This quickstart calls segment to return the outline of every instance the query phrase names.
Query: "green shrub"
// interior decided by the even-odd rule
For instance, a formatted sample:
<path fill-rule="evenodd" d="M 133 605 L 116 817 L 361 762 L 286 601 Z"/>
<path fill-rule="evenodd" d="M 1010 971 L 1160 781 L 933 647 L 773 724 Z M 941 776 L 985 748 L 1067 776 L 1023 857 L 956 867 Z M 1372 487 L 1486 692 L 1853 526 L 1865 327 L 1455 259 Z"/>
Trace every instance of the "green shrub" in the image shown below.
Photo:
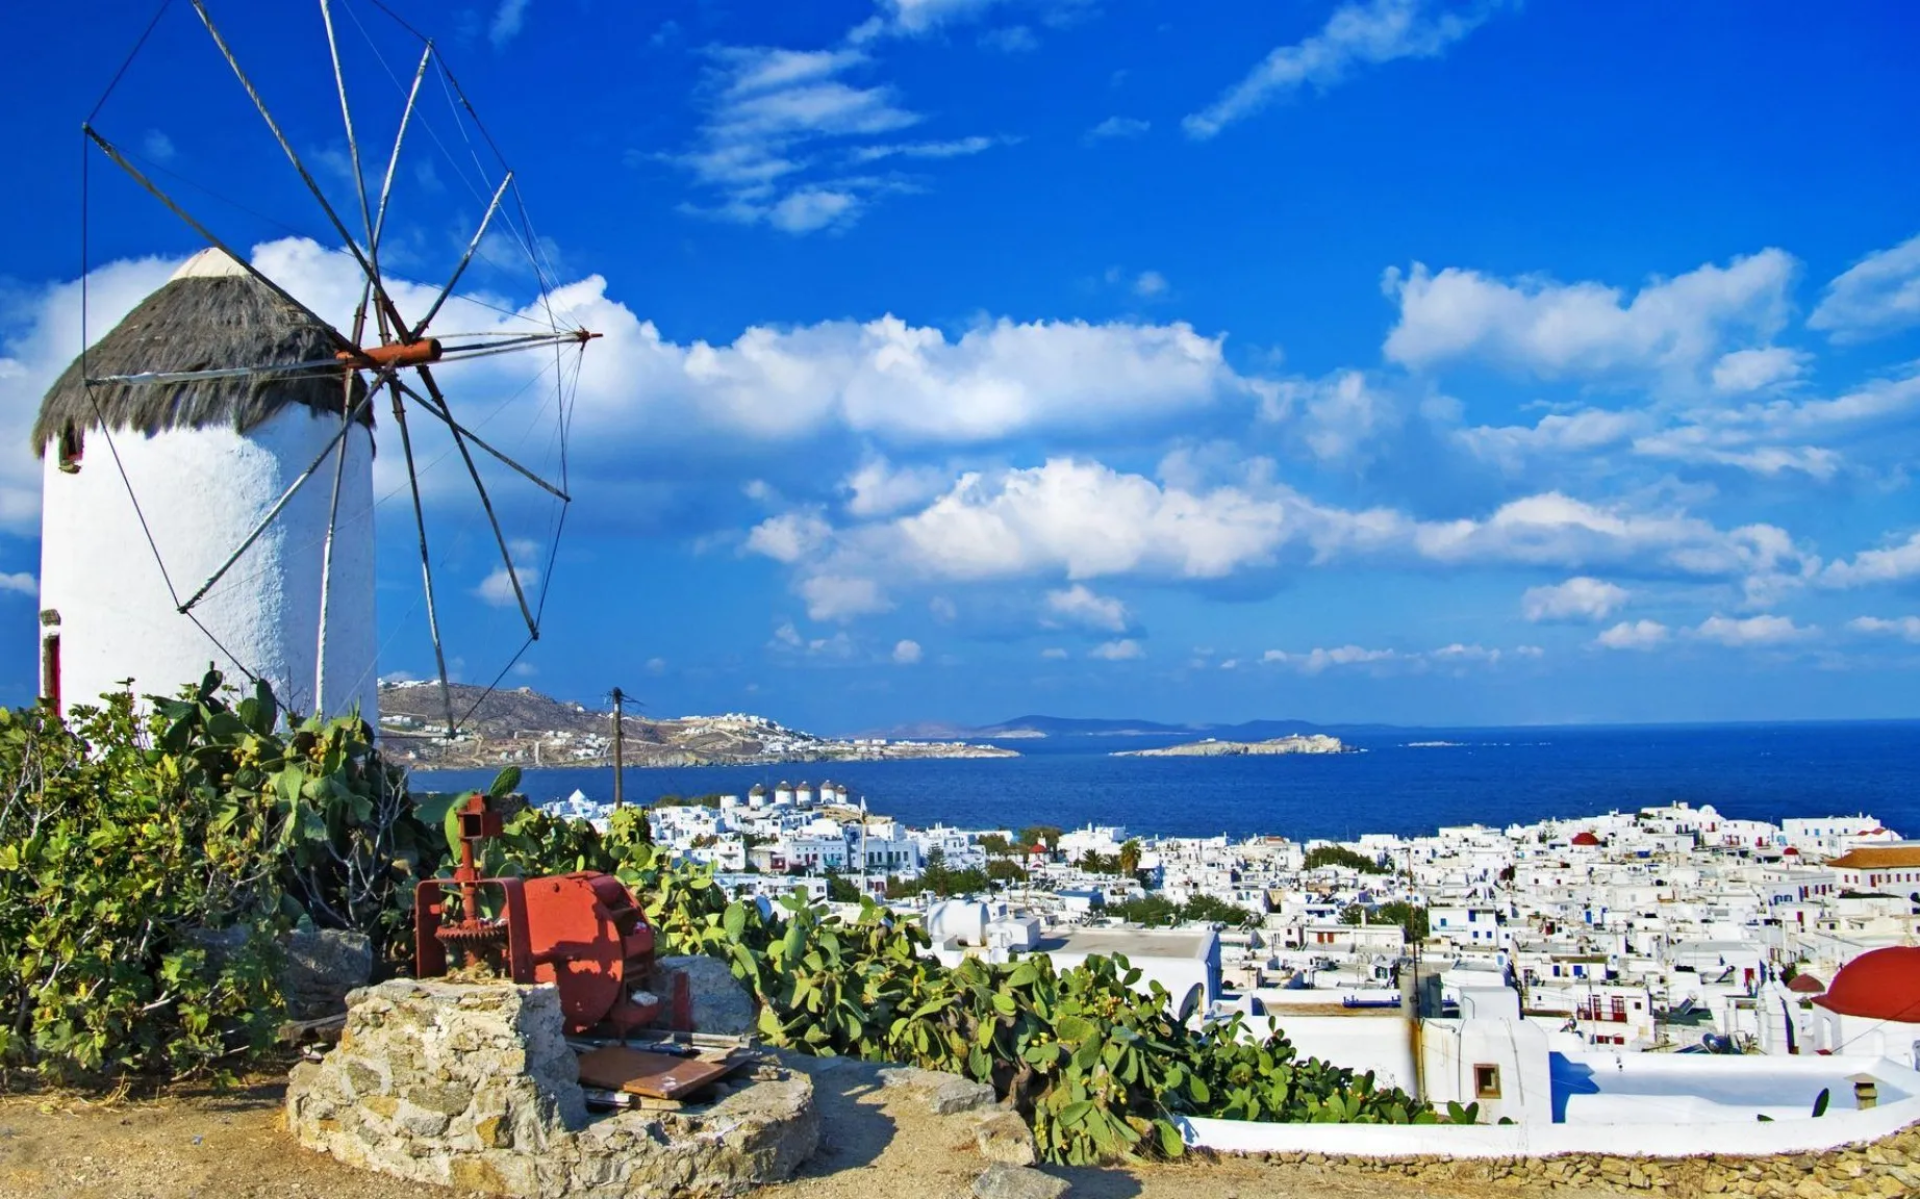
<path fill-rule="evenodd" d="M 269 1042 L 282 1015 L 277 935 L 299 921 L 367 932 L 386 955 L 404 961 L 411 949 L 411 886 L 445 855 L 438 831 L 418 821 L 401 774 L 380 762 L 358 718 L 304 722 L 276 732 L 277 707 L 264 687 L 236 703 L 211 673 L 200 685 L 138 713 L 129 695 L 106 696 L 98 709 L 76 705 L 66 722 L 41 706 L 0 713 L 0 1068 L 27 1067 L 61 1080 L 107 1079 L 134 1073 L 174 1078 L 223 1072 Z"/>
<path fill-rule="evenodd" d="M 1349 869 L 1362 873 L 1376 874 L 1386 873 L 1386 869 L 1377 861 L 1340 845 L 1322 845 L 1309 850 L 1304 857 L 1304 869 L 1311 870 L 1326 866 Z"/>

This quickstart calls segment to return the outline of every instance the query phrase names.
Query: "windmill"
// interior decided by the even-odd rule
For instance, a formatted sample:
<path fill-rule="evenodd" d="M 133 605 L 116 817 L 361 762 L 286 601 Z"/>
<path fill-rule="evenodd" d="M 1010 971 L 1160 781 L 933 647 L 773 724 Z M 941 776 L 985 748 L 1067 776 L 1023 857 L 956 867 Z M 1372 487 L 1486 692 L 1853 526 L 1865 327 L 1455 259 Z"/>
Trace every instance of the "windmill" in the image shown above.
<path fill-rule="evenodd" d="M 69 368 L 45 397 L 33 441 L 45 462 L 41 634 L 42 694 L 58 705 L 89 700 L 132 676 L 137 686 L 174 688 L 215 662 L 272 685 L 291 710 L 336 714 L 355 704 L 374 720 L 373 430 L 377 405 L 386 406 L 402 461 L 446 736 L 466 718 L 454 709 L 423 487 L 422 431 L 446 447 L 428 466 L 457 460 L 470 506 L 484 516 L 503 585 L 526 633 L 509 666 L 540 636 L 545 588 L 530 596 L 529 578 L 549 578 L 567 503 L 566 435 L 583 352 L 594 336 L 555 309 L 551 261 L 531 225 L 517 183 L 435 44 L 376 0 L 366 13 L 388 23 L 376 37 L 351 0 L 317 0 L 346 149 L 336 162 L 332 197 L 202 0 L 168 0 L 83 127 L 91 163 L 97 151 L 207 245 Z M 192 210 L 164 164 L 101 131 L 100 113 L 172 9 L 190 9 L 299 187 L 324 248 L 350 261 L 359 298 L 347 320 L 332 322 L 295 295 L 296 286 L 249 260 L 220 222 Z M 486 206 L 437 283 L 424 287 L 390 273 L 393 203 L 423 136 Z M 538 352 L 552 385 L 536 412 L 549 424 L 545 474 L 457 399 L 460 363 Z M 368 127 L 350 100 L 347 34 L 352 31 L 403 99 L 389 149 L 364 157 L 360 136 Z M 504 528 L 487 471 L 552 509 L 544 565 L 532 565 Z M 541 301 L 516 310 L 459 291 L 472 266 L 509 256 L 537 282 Z M 449 333 L 440 327 L 450 313 L 487 315 L 489 328 Z M 418 46 L 410 76 L 395 71 L 386 54 L 397 43 Z M 422 117 L 428 101 L 443 99 L 453 124 Z M 91 166 L 83 183 L 84 224 L 92 222 Z"/>

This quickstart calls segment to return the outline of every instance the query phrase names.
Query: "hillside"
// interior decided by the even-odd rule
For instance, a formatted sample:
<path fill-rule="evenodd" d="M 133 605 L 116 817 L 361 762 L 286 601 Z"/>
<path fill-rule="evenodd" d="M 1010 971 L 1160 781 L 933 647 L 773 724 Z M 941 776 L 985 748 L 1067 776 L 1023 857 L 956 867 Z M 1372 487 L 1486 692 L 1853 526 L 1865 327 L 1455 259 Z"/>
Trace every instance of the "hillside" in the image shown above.
<path fill-rule="evenodd" d="M 456 683 L 450 687 L 457 737 L 445 738 L 445 712 L 437 682 L 382 683 L 379 694 L 383 743 L 396 760 L 418 768 L 456 769 L 501 766 L 602 766 L 612 761 L 612 711 L 554 699 L 525 687 L 485 693 L 484 688 Z M 950 757 L 1014 757 L 1012 751 L 948 740 L 834 739 L 789 729 L 768 718 L 745 714 L 654 719 L 627 713 L 622 722 L 625 762 L 638 767 Z"/>

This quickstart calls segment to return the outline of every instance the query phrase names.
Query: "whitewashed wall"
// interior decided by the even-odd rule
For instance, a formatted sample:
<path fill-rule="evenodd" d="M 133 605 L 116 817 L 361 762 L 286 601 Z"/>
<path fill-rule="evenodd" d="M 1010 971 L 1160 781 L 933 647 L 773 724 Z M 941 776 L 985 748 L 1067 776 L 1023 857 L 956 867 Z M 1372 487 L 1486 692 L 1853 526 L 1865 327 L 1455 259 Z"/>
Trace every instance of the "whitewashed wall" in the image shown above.
<path fill-rule="evenodd" d="M 1462 1158 L 1506 1158 L 1578 1153 L 1626 1157 L 1683 1157 L 1707 1154 L 1746 1156 L 1821 1152 L 1884 1137 L 1920 1120 L 1920 1076 L 1894 1062 L 1854 1057 L 1792 1058 L 1697 1056 L 1691 1062 L 1659 1054 L 1643 1066 L 1671 1074 L 1678 1090 L 1689 1073 L 1710 1089 L 1748 1066 L 1777 1073 L 1784 1062 L 1833 1088 L 1833 1105 L 1824 1116 L 1700 1123 L 1670 1120 L 1664 1123 L 1568 1123 L 1454 1126 L 1444 1125 L 1279 1124 L 1200 1118 L 1176 1119 L 1187 1144 L 1223 1152 L 1256 1153 L 1314 1153 L 1368 1157 L 1448 1156 Z M 1840 1081 L 1854 1073 L 1871 1073 L 1888 1083 L 1882 1091 L 1902 1097 L 1865 1111 L 1853 1109 L 1850 1089 Z"/>
<path fill-rule="evenodd" d="M 136 694 L 171 693 L 216 665 L 235 683 L 246 682 L 227 655 L 176 608 L 101 429 L 87 429 L 80 471 L 60 472 L 54 447 L 45 456 L 40 608 L 59 612 L 62 703 L 93 702 L 131 677 Z M 136 431 L 116 430 L 112 440 L 175 588 L 184 600 L 214 572 L 339 428 L 335 419 L 294 404 L 243 436 L 228 428 L 168 430 L 150 437 Z M 330 457 L 270 528 L 193 611 L 237 660 L 272 681 L 277 696 L 302 714 L 313 710 L 322 562 L 334 463 Z M 372 444 L 371 430 L 357 426 L 350 435 L 334 550 L 325 713 L 343 713 L 356 702 L 367 721 L 377 722 Z"/>

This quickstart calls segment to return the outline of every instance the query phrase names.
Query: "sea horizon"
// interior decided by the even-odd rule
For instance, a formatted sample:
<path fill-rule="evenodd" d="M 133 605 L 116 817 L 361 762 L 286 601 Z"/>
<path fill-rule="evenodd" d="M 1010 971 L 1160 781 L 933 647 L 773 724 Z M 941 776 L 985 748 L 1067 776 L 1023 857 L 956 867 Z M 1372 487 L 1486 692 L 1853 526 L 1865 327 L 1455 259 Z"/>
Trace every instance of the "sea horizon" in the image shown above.
<path fill-rule="evenodd" d="M 1367 833 L 1419 835 L 1441 826 L 1477 823 L 1499 827 L 1545 819 L 1572 819 L 1669 803 L 1711 804 L 1728 817 L 1775 821 L 1791 816 L 1871 813 L 1899 833 L 1920 830 L 1920 720 L 1677 725 L 1381 727 L 1344 737 L 1357 754 L 1149 758 L 1113 756 L 1115 750 L 1179 742 L 1177 734 L 1087 735 L 1012 740 L 1020 757 L 628 768 L 623 787 L 631 802 L 647 803 L 662 795 L 744 794 L 752 785 L 832 779 L 865 796 L 872 811 L 920 828 L 941 823 L 973 828 L 1115 825 L 1146 835 L 1349 839 Z M 611 767 L 524 768 L 521 788 L 536 804 L 566 797 L 576 790 L 599 802 L 611 799 Z M 422 789 L 456 790 L 484 786 L 497 771 L 414 772 Z"/>

